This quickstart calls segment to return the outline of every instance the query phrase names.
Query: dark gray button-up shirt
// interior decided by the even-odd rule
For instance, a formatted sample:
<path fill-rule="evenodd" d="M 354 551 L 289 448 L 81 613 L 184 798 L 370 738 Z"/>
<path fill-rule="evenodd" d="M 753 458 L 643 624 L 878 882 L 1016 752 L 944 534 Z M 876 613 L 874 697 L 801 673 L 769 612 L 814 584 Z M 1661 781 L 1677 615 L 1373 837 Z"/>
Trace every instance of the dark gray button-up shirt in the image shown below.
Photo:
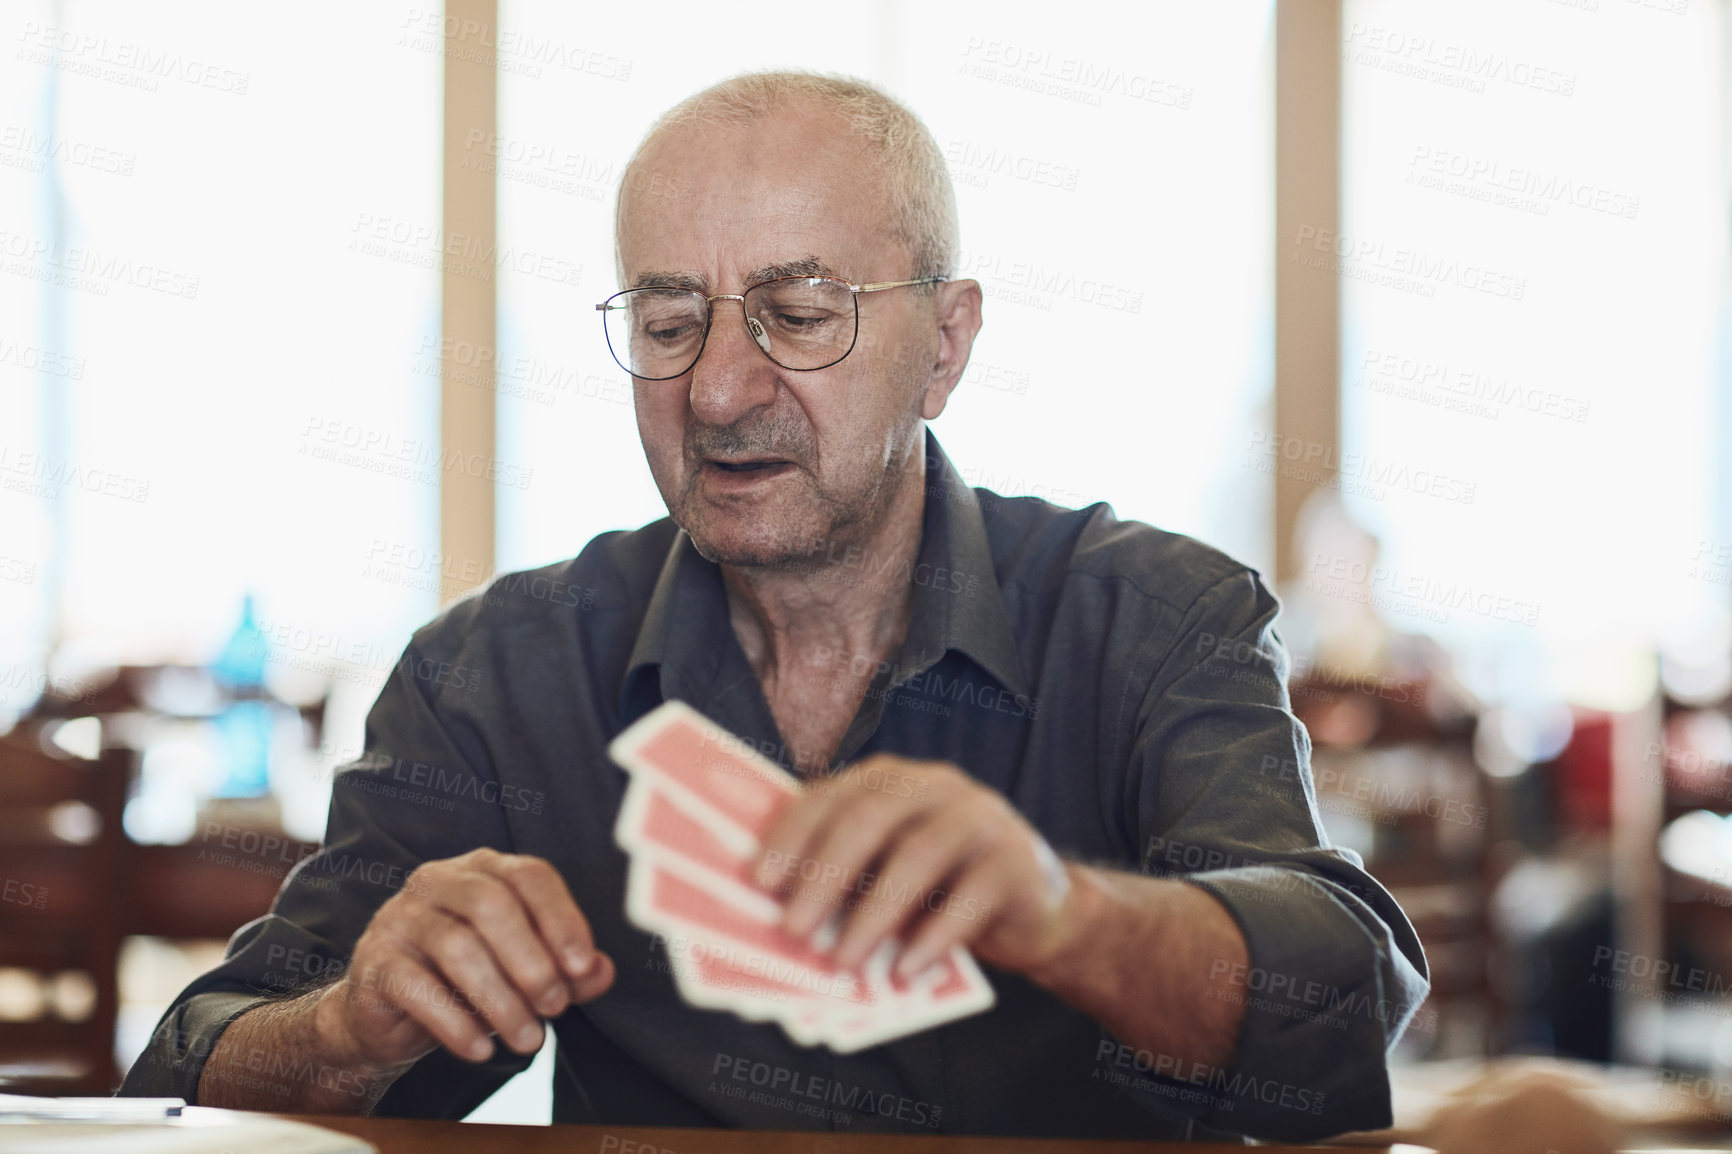
<path fill-rule="evenodd" d="M 760 686 L 731 629 L 720 573 L 670 520 L 598 537 L 573 561 L 503 577 L 418 630 L 369 716 L 364 754 L 336 777 L 324 848 L 291 871 L 270 913 L 236 932 L 223 963 L 184 991 L 127 1077 L 122 1093 L 196 1096 L 204 1059 L 227 1024 L 249 1008 L 338 975 L 369 918 L 418 864 L 483 847 L 544 857 L 559 869 L 619 973 L 613 990 L 557 1020 L 556 1120 L 627 1124 L 1169 1138 L 1224 1132 L 1301 1140 L 1390 1122 L 1386 1054 L 1427 992 L 1425 960 L 1407 918 L 1350 851 L 1330 847 L 1317 816 L 1304 729 L 1288 709 L 1285 654 L 1272 627 L 1279 605 L 1254 572 L 1192 539 L 1117 520 L 1105 504 L 1077 511 L 967 487 L 929 435 L 927 499 L 918 565 L 888 572 L 869 554 L 814 556 L 831 579 L 906 582 L 913 598 L 908 636 L 893 661 L 869 666 L 838 652 L 823 676 L 870 678 L 870 689 L 841 746 L 836 764 L 877 751 L 951 762 L 1005 795 L 1063 857 L 1183 880 L 1211 892 L 1234 916 L 1250 948 L 1244 1021 L 1231 1067 L 1210 1069 L 1121 1043 L 1094 1021 L 1017 975 L 987 970 L 999 998 L 990 1012 L 850 1056 L 796 1046 L 777 1028 L 687 1006 L 676 992 L 665 953 L 686 944 L 652 939 L 629 923 L 622 908 L 627 861 L 610 836 L 626 782 L 604 748 L 625 726 L 665 699 L 680 698 L 789 766 L 804 760 L 784 747 Z M 382 1114 L 460 1118 L 528 1061 L 501 1050 L 479 1067 L 436 1051 L 399 1080 L 376 1108 Z M 263 1086 L 339 1075 L 262 1054 L 247 1058 Z"/>

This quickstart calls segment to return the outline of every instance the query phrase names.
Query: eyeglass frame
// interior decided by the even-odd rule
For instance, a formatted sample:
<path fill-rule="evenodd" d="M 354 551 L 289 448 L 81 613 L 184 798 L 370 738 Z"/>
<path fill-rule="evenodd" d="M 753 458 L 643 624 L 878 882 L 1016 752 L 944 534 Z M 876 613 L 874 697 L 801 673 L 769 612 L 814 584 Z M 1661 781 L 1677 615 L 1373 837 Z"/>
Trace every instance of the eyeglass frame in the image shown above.
<path fill-rule="evenodd" d="M 746 315 L 744 307 L 745 294 L 722 294 L 706 295 L 694 289 L 652 285 L 620 290 L 594 306 L 597 311 L 605 313 L 610 302 L 632 293 L 649 291 L 686 292 L 702 298 L 706 305 L 706 322 L 703 337 L 694 358 L 681 372 L 664 377 L 640 377 L 622 362 L 612 346 L 604 319 L 604 335 L 615 363 L 636 379 L 657 382 L 677 379 L 693 370 L 705 350 L 714 320 L 713 302 L 720 300 L 736 300 L 742 303 L 742 316 L 748 335 L 764 356 L 779 367 L 791 372 L 813 372 L 832 367 L 848 357 L 858 343 L 859 323 L 858 295 L 901 287 L 946 283 L 951 279 L 946 276 L 932 276 L 910 280 L 856 284 L 839 277 L 816 275 L 795 275 L 767 279 L 748 287 L 746 293 L 780 281 L 806 280 L 823 280 L 838 283 L 849 289 L 855 309 L 855 324 L 848 348 L 833 361 L 808 369 L 792 368 L 775 359 L 759 341 L 751 328 L 752 318 Z"/>

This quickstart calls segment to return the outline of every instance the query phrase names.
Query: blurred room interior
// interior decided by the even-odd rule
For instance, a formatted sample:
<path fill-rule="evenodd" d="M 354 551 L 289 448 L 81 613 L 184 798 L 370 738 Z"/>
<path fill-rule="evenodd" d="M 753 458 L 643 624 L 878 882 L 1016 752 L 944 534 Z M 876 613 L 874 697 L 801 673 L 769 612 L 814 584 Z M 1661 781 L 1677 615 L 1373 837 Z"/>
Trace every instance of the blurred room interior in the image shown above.
<path fill-rule="evenodd" d="M 1108 500 L 1120 515 L 1196 536 L 1256 566 L 1282 593 L 1294 708 L 1312 733 L 1317 804 L 1330 838 L 1358 850 L 1416 923 L 1432 967 L 1433 992 L 1398 1049 L 1409 1105 L 1502 1059 L 1562 1059 L 1627 1115 L 1712 1135 L 1732 1125 L 1732 6 L 1725 0 L 1244 0 L 1115 6 L 1111 20 L 1076 21 L 1050 3 L 856 4 L 851 36 L 716 1 L 660 6 L 685 27 L 677 39 L 629 9 L 520 0 L 449 6 L 501 35 L 471 46 L 440 4 L 302 5 L 278 19 L 213 4 L 15 0 L 0 21 L 0 642 L 0 1081 L 37 1092 L 107 1093 L 165 1008 L 321 839 L 332 774 L 360 751 L 364 715 L 414 628 L 496 575 L 573 556 L 592 535 L 664 516 L 636 437 L 629 382 L 610 361 L 592 305 L 615 290 L 611 216 L 623 161 L 661 108 L 725 74 L 780 65 L 843 72 L 880 83 L 927 119 L 951 164 L 963 223 L 962 275 L 982 282 L 987 319 L 963 385 L 934 429 L 971 483 L 1073 506 Z M 547 1120 L 547 1053 L 476 1118 Z"/>

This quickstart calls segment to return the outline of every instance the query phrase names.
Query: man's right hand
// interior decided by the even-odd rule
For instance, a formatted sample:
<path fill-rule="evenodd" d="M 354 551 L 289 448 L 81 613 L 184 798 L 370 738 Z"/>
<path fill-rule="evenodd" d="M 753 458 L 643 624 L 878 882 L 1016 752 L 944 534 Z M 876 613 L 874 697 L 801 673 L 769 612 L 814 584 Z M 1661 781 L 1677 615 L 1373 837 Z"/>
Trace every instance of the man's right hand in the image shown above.
<path fill-rule="evenodd" d="M 391 1077 L 439 1045 L 468 1061 L 484 1061 L 494 1053 L 493 1034 L 519 1054 L 535 1053 L 545 1038 L 542 1021 L 604 994 L 615 978 L 614 964 L 594 946 L 590 927 L 558 872 L 544 859 L 480 848 L 462 856 L 425 863 L 412 873 L 404 887 L 376 912 L 358 942 L 345 977 L 324 990 L 314 1013 L 315 1030 L 332 1052 L 349 1055 L 374 1071 Z"/>

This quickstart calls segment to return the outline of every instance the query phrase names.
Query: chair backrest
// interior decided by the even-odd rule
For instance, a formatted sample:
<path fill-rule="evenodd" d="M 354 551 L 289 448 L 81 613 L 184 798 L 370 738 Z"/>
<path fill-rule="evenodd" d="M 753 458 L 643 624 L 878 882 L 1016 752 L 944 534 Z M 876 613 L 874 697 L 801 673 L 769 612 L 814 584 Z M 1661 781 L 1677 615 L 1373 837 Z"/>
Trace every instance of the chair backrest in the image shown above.
<path fill-rule="evenodd" d="M 117 970 L 122 924 L 124 831 L 121 824 L 133 752 L 121 749 L 106 750 L 95 760 L 53 754 L 34 728 L 0 737 L 0 1084 L 7 1090 L 32 1093 L 107 1094 L 117 1082 L 113 1053 L 118 997 Z"/>

